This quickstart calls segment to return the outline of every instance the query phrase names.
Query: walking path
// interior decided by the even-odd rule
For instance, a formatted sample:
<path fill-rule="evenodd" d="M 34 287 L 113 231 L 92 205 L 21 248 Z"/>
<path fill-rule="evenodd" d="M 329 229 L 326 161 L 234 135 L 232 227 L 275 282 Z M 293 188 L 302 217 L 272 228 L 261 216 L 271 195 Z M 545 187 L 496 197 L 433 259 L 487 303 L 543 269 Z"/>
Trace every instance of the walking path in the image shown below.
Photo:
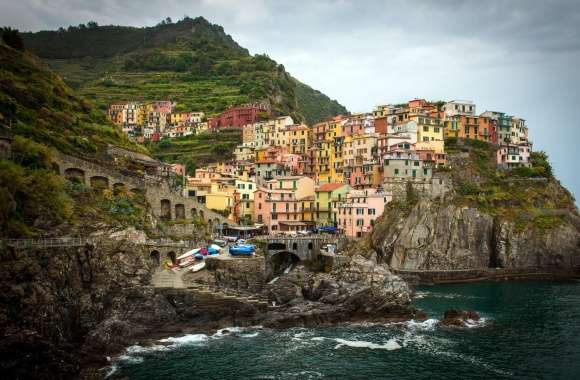
<path fill-rule="evenodd" d="M 154 287 L 159 288 L 185 288 L 185 284 L 183 283 L 182 276 L 185 272 L 185 271 L 177 269 L 179 270 L 164 269 L 161 267 L 156 269 L 151 282 Z"/>

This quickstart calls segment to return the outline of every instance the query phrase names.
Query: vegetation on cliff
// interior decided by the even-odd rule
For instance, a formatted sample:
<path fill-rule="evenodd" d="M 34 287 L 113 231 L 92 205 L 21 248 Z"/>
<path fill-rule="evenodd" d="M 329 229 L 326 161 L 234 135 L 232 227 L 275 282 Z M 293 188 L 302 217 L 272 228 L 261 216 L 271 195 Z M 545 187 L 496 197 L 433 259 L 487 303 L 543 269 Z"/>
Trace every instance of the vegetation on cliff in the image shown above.
<path fill-rule="evenodd" d="M 229 106 L 255 101 L 269 100 L 276 115 L 287 114 L 310 123 L 347 111 L 344 107 L 291 77 L 282 66 L 265 55 L 251 55 L 226 34 L 221 26 L 215 25 L 200 17 L 194 19 L 187 17 L 175 23 L 166 21 L 154 27 L 139 28 L 119 26 L 99 26 L 94 23 L 52 31 L 24 34 L 25 46 L 47 61 L 71 85 L 103 107 L 116 100 L 140 100 L 171 99 L 177 101 L 187 110 L 214 113 L 220 112 Z"/>
<path fill-rule="evenodd" d="M 449 154 L 450 160 L 450 171 L 456 193 L 454 203 L 463 206 L 472 206 L 503 220 L 515 222 L 519 229 L 533 226 L 542 229 L 557 227 L 562 223 L 568 213 L 577 214 L 573 196 L 555 178 L 546 152 L 533 152 L 531 156 L 532 167 L 528 168 L 523 167 L 508 171 L 497 170 L 495 162 L 495 149 L 490 145 L 484 142 L 467 140 L 460 144 L 454 139 L 448 139 L 446 143 L 446 150 Z"/>
<path fill-rule="evenodd" d="M 23 136 L 38 142 L 55 148 L 62 152 L 79 155 L 98 155 L 108 143 L 139 151 L 144 151 L 142 147 L 128 140 L 121 130 L 107 121 L 104 113 L 96 108 L 88 101 L 76 95 L 63 81 L 32 54 L 14 49 L 0 41 L 0 132 Z"/>
<path fill-rule="evenodd" d="M 13 48 L 0 41 L 0 134 L 12 136 L 11 159 L 0 159 L 0 236 L 12 238 L 59 233 L 59 226 L 67 226 L 69 232 L 81 224 L 81 219 L 86 215 L 92 222 L 107 221 L 129 225 L 142 224 L 144 202 L 132 194 L 111 194 L 108 200 L 112 205 L 106 206 L 105 199 L 100 199 L 107 194 L 94 193 L 88 198 L 79 192 L 80 184 L 75 185 L 63 180 L 55 171 L 57 150 L 74 155 L 97 158 L 103 154 L 107 145 L 112 144 L 134 150 L 145 152 L 144 148 L 128 140 L 119 128 L 107 122 L 104 114 L 93 107 L 91 103 L 78 96 L 56 75 L 31 54 Z M 88 215 L 85 211 L 92 206 L 93 212 Z"/>

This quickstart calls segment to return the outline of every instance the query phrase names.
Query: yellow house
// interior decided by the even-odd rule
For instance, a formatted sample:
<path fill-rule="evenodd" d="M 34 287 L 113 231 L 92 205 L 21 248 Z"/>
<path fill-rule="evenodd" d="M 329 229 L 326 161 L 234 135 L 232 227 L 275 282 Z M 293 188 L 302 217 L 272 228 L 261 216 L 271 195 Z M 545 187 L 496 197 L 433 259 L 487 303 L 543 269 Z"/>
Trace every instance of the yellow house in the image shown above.
<path fill-rule="evenodd" d="M 317 144 L 317 167 L 318 183 L 326 183 L 330 182 L 331 175 L 330 174 L 330 166 L 331 146 L 331 142 L 326 141 L 322 141 Z"/>
<path fill-rule="evenodd" d="M 146 108 L 144 104 L 140 104 L 137 108 L 136 113 L 137 125 L 143 126 L 145 122 L 147 113 Z"/>
<path fill-rule="evenodd" d="M 254 207 L 254 193 L 256 190 L 256 184 L 254 180 L 250 180 L 236 179 L 235 184 L 236 191 L 239 195 L 238 208 L 238 216 L 241 218 L 251 222 L 253 221 Z"/>
<path fill-rule="evenodd" d="M 175 125 L 181 124 L 189 121 L 190 115 L 190 113 L 184 112 L 176 112 L 170 114 L 170 124 Z"/>
<path fill-rule="evenodd" d="M 298 154 L 303 156 L 306 155 L 309 150 L 311 142 L 311 138 L 312 134 L 310 129 L 305 125 L 294 125 L 288 127 L 289 135 L 289 152 L 294 154 Z"/>
<path fill-rule="evenodd" d="M 336 203 L 342 201 L 346 198 L 346 194 L 352 189 L 349 185 L 340 183 L 329 183 L 320 185 L 315 191 L 315 219 L 318 225 L 333 225 L 337 222 L 334 219 L 334 211 Z"/>
<path fill-rule="evenodd" d="M 409 118 L 417 122 L 417 142 L 416 149 L 426 149 L 435 151 L 437 153 L 444 153 L 444 129 L 438 119 L 424 116 L 410 116 Z"/>
<path fill-rule="evenodd" d="M 235 215 L 233 214 L 235 203 L 235 195 L 236 189 L 233 187 L 235 186 L 227 185 L 217 182 L 212 182 L 210 192 L 205 195 L 206 207 L 212 210 L 221 211 L 229 211 L 228 219 L 234 220 Z"/>

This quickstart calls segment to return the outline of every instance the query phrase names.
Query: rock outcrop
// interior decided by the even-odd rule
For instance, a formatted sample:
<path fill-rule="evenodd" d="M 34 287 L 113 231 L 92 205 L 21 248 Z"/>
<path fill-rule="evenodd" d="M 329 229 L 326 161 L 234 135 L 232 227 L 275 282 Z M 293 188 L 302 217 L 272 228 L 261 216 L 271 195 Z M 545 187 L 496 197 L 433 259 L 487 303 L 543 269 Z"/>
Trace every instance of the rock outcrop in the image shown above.
<path fill-rule="evenodd" d="M 360 256 L 354 256 L 344 265 L 329 273 L 308 272 L 300 266 L 268 287 L 271 302 L 288 306 L 286 310 L 266 321 L 265 325 L 272 327 L 283 327 L 297 325 L 305 326 L 350 321 L 381 321 L 404 320 L 424 316 L 411 306 L 411 291 L 403 280 L 389 271 L 387 266 Z"/>
<path fill-rule="evenodd" d="M 445 311 L 443 318 L 439 323 L 441 326 L 450 327 L 467 327 L 476 323 L 480 321 L 481 319 L 480 315 L 474 311 L 468 311 L 452 309 Z"/>
<path fill-rule="evenodd" d="M 443 270 L 501 268 L 520 269 L 539 268 L 568 270 L 580 264 L 580 230 L 575 222 L 576 214 L 568 214 L 558 226 L 543 229 L 532 227 L 518 229 L 514 222 L 502 221 L 475 208 L 460 207 L 449 203 L 443 204 L 427 199 L 422 199 L 407 213 L 403 213 L 391 207 L 381 218 L 372 235 L 372 242 L 380 261 L 387 263 L 397 270 Z"/>

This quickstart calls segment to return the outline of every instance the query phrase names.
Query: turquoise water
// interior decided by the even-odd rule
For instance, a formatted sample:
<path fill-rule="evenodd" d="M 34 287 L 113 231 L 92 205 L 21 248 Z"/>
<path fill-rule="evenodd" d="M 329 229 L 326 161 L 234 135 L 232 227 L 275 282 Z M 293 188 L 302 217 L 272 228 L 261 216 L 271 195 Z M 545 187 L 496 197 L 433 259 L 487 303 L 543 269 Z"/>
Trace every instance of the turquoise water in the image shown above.
<path fill-rule="evenodd" d="M 150 348 L 130 347 L 127 354 L 116 363 L 115 375 L 136 379 L 580 379 L 580 283 L 529 282 L 467 284 L 419 288 L 415 304 L 434 318 L 425 322 L 384 325 L 354 325 L 331 328 L 303 329 L 298 328 L 277 332 L 257 328 L 239 330 L 234 337 L 219 333 L 213 336 L 195 335 L 171 338 L 165 344 L 171 345 Z M 437 321 L 448 308 L 458 308 L 478 311 L 485 318 L 484 322 L 467 329 L 451 330 L 438 327 Z"/>

